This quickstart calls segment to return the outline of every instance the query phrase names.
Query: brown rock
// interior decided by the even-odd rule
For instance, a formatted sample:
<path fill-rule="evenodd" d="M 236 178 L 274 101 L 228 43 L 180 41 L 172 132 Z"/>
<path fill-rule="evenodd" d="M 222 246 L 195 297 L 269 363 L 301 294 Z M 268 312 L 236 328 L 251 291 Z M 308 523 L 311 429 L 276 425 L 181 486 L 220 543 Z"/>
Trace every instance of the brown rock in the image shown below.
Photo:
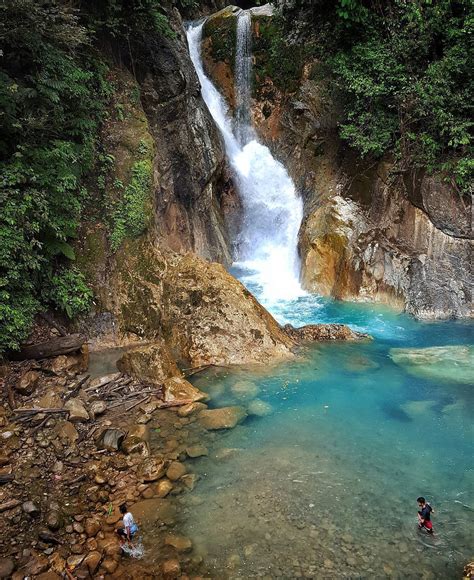
<path fill-rule="evenodd" d="M 173 547 L 180 553 L 184 552 L 188 552 L 192 550 L 192 542 L 189 538 L 182 536 L 171 534 L 167 534 L 165 537 L 165 544 Z"/>
<path fill-rule="evenodd" d="M 173 461 L 169 466 L 166 472 L 168 479 L 172 481 L 176 481 L 188 472 L 185 465 L 177 461 Z"/>
<path fill-rule="evenodd" d="M 40 377 L 39 373 L 31 370 L 32 371 L 28 371 L 22 375 L 18 383 L 15 384 L 14 387 L 16 391 L 23 395 L 29 395 L 33 393 L 37 387 Z"/>
<path fill-rule="evenodd" d="M 54 430 L 55 435 L 64 442 L 66 442 L 70 445 L 74 444 L 78 439 L 79 435 L 76 429 L 72 423 L 68 421 L 59 421 Z"/>
<path fill-rule="evenodd" d="M 203 410 L 207 409 L 207 405 L 199 402 L 195 402 L 179 407 L 177 413 L 179 417 L 187 417 L 191 415 L 199 412 Z"/>
<path fill-rule="evenodd" d="M 168 580 L 175 579 L 180 575 L 181 571 L 180 562 L 176 559 L 170 559 L 163 562 L 162 566 L 162 570 L 164 578 Z"/>
<path fill-rule="evenodd" d="M 156 493 L 157 497 L 162 498 L 166 497 L 172 490 L 173 489 L 173 485 L 170 480 L 169 480 L 165 478 L 158 482 L 156 486 Z"/>
<path fill-rule="evenodd" d="M 100 400 L 95 400 L 90 404 L 89 408 L 89 412 L 92 418 L 94 418 L 100 415 L 104 414 L 107 409 L 107 405 L 104 401 Z"/>
<path fill-rule="evenodd" d="M 127 454 L 133 454 L 137 453 L 144 457 L 149 456 L 149 447 L 150 431 L 148 426 L 144 424 L 139 424 L 132 427 L 128 432 L 126 437 L 121 445 L 121 450 Z"/>
<path fill-rule="evenodd" d="M 21 571 L 25 576 L 35 576 L 40 574 L 44 572 L 48 569 L 49 565 L 48 560 L 44 556 L 33 553 L 25 567 L 22 568 Z"/>
<path fill-rule="evenodd" d="M 85 555 L 73 555 L 67 558 L 67 563 L 70 568 L 74 569 L 81 565 L 85 558 Z"/>
<path fill-rule="evenodd" d="M 173 376 L 180 376 L 180 372 L 173 357 L 165 343 L 161 341 L 156 341 L 153 344 L 127 351 L 117 363 L 117 367 L 122 371 L 142 381 L 161 385 L 166 378 Z"/>
<path fill-rule="evenodd" d="M 369 335 L 352 330 L 351 328 L 343 324 L 314 324 L 308 325 L 298 328 L 296 328 L 289 324 L 283 326 L 286 333 L 294 340 L 298 342 L 326 341 L 335 340 L 343 340 L 347 341 L 365 339 L 371 338 Z"/>
<path fill-rule="evenodd" d="M 48 571 L 38 575 L 35 580 L 59 580 L 63 577 L 51 570 Z"/>
<path fill-rule="evenodd" d="M 5 579 L 9 578 L 13 572 L 15 568 L 15 565 L 13 560 L 9 558 L 0 558 L 0 578 Z"/>
<path fill-rule="evenodd" d="M 155 494 L 153 489 L 150 487 L 146 487 L 141 493 L 142 497 L 145 499 L 149 499 L 153 498 Z"/>
<path fill-rule="evenodd" d="M 86 534 L 89 538 L 92 537 L 96 536 L 96 534 L 100 531 L 101 527 L 100 523 L 97 519 L 93 518 L 87 518 L 84 525 L 84 530 Z"/>
<path fill-rule="evenodd" d="M 237 406 L 232 406 L 230 407 L 225 407 L 218 409 L 204 410 L 199 413 L 198 418 L 203 427 L 209 430 L 226 429 L 234 428 L 235 426 L 246 418 L 247 414 L 244 408 Z"/>
<path fill-rule="evenodd" d="M 110 557 L 106 557 L 103 562 L 102 561 L 101 567 L 105 572 L 109 574 L 113 574 L 116 570 L 118 566 L 118 562 Z"/>
<path fill-rule="evenodd" d="M 163 458 L 152 457 L 148 459 L 143 462 L 140 468 L 139 475 L 143 482 L 152 482 L 156 481 L 165 475 L 166 469 L 166 464 Z"/>
<path fill-rule="evenodd" d="M 209 397 L 204 393 L 192 385 L 186 380 L 180 377 L 173 377 L 164 381 L 164 399 L 166 402 L 173 401 L 189 400 L 195 402 L 205 400 Z"/>
<path fill-rule="evenodd" d="M 46 519 L 46 524 L 51 531 L 56 531 L 60 528 L 61 524 L 59 513 L 56 511 L 51 511 L 48 515 Z"/>
<path fill-rule="evenodd" d="M 121 373 L 117 372 L 118 373 L 111 373 L 94 379 L 88 384 L 88 389 L 93 390 L 98 389 L 120 378 Z"/>
<path fill-rule="evenodd" d="M 78 522 L 74 522 L 73 525 L 73 530 L 79 534 L 82 534 L 84 531 L 84 527 Z"/>
<path fill-rule="evenodd" d="M 97 551 L 91 551 L 85 558 L 83 563 L 88 567 L 89 573 L 93 576 L 98 568 L 102 559 L 101 553 Z"/>
<path fill-rule="evenodd" d="M 74 422 L 84 422 L 89 420 L 89 415 L 86 409 L 82 400 L 78 398 L 69 399 L 63 407 L 69 411 L 69 421 Z"/>
<path fill-rule="evenodd" d="M 37 517 L 40 513 L 40 509 L 31 501 L 27 501 L 22 504 L 22 508 L 24 512 L 25 513 L 32 517 Z"/>

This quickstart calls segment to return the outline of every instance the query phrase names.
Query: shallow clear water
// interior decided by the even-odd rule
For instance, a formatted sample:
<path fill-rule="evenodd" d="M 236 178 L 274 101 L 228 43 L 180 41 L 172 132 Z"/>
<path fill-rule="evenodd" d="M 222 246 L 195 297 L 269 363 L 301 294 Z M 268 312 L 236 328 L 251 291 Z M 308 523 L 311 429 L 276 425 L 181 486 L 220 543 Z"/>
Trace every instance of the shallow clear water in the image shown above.
<path fill-rule="evenodd" d="M 464 565 L 472 555 L 472 518 L 474 514 L 472 456 L 473 429 L 471 419 L 474 391 L 465 379 L 466 362 L 455 348 L 446 363 L 455 369 L 442 379 L 424 374 L 423 368 L 398 365 L 392 358 L 390 349 L 472 344 L 472 324 L 463 322 L 421 323 L 384 307 L 336 302 L 306 295 L 292 302 L 266 304 L 280 321 L 300 325 L 312 322 L 344 322 L 373 335 L 374 341 L 359 343 L 319 344 L 304 350 L 302 359 L 267 369 L 216 370 L 196 377 L 194 383 L 211 395 L 211 407 L 238 404 L 248 408 L 256 397 L 258 409 L 272 412 L 266 416 L 251 416 L 234 430 L 219 434 L 209 457 L 194 461 L 192 467 L 202 477 L 194 493 L 184 497 L 185 533 L 193 539 L 196 552 L 202 555 L 213 578 L 285 577 L 459 578 Z M 416 526 L 417 496 L 425 495 L 434 507 L 434 538 L 419 532 Z M 246 272 L 236 272 L 245 283 Z"/>

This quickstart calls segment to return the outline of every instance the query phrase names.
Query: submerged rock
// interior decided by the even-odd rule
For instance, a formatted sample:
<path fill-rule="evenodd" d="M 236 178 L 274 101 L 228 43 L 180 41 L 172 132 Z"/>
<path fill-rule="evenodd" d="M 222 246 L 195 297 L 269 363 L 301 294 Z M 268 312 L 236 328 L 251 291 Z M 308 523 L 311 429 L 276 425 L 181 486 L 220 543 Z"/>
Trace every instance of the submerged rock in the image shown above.
<path fill-rule="evenodd" d="M 254 415 L 260 417 L 266 416 L 272 414 L 273 410 L 272 406 L 268 403 L 260 399 L 254 399 L 248 404 L 247 409 L 249 415 Z"/>
<path fill-rule="evenodd" d="M 247 414 L 244 408 L 239 406 L 232 406 L 218 409 L 206 410 L 200 412 L 198 417 L 203 427 L 209 430 L 228 429 L 234 428 L 235 426 L 246 418 Z"/>
<path fill-rule="evenodd" d="M 238 398 L 243 399 L 252 399 L 256 397 L 259 391 L 258 386 L 254 383 L 250 381 L 239 381 L 231 386 L 231 390 L 232 394 Z"/>
<path fill-rule="evenodd" d="M 418 376 L 440 381 L 454 382 L 466 384 L 474 384 L 474 346 L 470 345 L 463 346 L 445 346 L 422 348 L 394 348 L 390 349 L 389 355 L 394 362 L 402 367 L 411 374 Z"/>
<path fill-rule="evenodd" d="M 184 536 L 181 536 L 173 534 L 167 534 L 165 537 L 165 545 L 171 546 L 171 547 L 175 548 L 177 552 L 188 552 L 192 550 L 192 541 L 188 538 Z"/>

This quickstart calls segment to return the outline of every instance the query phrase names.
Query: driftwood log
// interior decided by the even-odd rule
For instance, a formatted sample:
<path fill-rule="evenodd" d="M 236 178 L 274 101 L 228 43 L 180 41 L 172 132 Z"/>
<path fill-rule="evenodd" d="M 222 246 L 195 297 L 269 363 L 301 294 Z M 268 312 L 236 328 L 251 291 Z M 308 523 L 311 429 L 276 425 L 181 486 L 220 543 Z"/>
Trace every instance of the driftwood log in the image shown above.
<path fill-rule="evenodd" d="M 72 334 L 70 335 L 57 337 L 44 342 L 31 345 L 24 345 L 19 352 L 13 353 L 11 357 L 13 360 L 36 359 L 42 359 L 67 354 L 79 350 L 86 341 L 85 337 L 80 334 Z"/>

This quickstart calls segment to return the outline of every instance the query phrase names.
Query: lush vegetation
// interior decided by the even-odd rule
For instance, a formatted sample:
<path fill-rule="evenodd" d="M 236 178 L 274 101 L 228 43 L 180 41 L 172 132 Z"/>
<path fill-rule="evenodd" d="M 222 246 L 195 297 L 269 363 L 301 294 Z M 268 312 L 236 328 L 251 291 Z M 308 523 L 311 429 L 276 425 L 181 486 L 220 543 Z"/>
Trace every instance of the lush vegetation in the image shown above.
<path fill-rule="evenodd" d="M 344 115 L 340 127 L 341 136 L 363 155 L 378 157 L 389 151 L 394 152 L 404 165 L 425 167 L 430 171 L 441 171 L 456 184 L 461 192 L 467 192 L 472 184 L 474 165 L 472 153 L 473 38 L 474 16 L 473 4 L 468 0 L 386 0 L 338 0 L 338 2 L 299 2 L 314 11 L 314 26 L 305 33 L 311 37 L 314 56 L 329 65 L 337 92 L 344 108 Z"/>
<path fill-rule="evenodd" d="M 73 243 L 87 203 L 97 193 L 90 178 L 104 156 L 100 141 L 101 126 L 108 113 L 108 106 L 114 91 L 105 57 L 94 46 L 108 39 L 125 45 L 130 52 L 130 39 L 150 31 L 173 36 L 159 0 L 84 0 L 75 4 L 58 0 L 6 0 L 0 4 L 0 274 L 0 352 L 17 347 L 26 336 L 37 312 L 51 307 L 71 318 L 87 311 L 91 306 L 92 294 L 79 270 L 74 265 Z M 111 235 L 112 247 L 116 249 L 125 235 L 135 235 L 144 230 L 143 218 L 139 211 L 145 188 L 149 189 L 151 170 L 140 158 L 133 170 L 131 182 L 125 188 L 123 205 L 115 210 Z"/>

